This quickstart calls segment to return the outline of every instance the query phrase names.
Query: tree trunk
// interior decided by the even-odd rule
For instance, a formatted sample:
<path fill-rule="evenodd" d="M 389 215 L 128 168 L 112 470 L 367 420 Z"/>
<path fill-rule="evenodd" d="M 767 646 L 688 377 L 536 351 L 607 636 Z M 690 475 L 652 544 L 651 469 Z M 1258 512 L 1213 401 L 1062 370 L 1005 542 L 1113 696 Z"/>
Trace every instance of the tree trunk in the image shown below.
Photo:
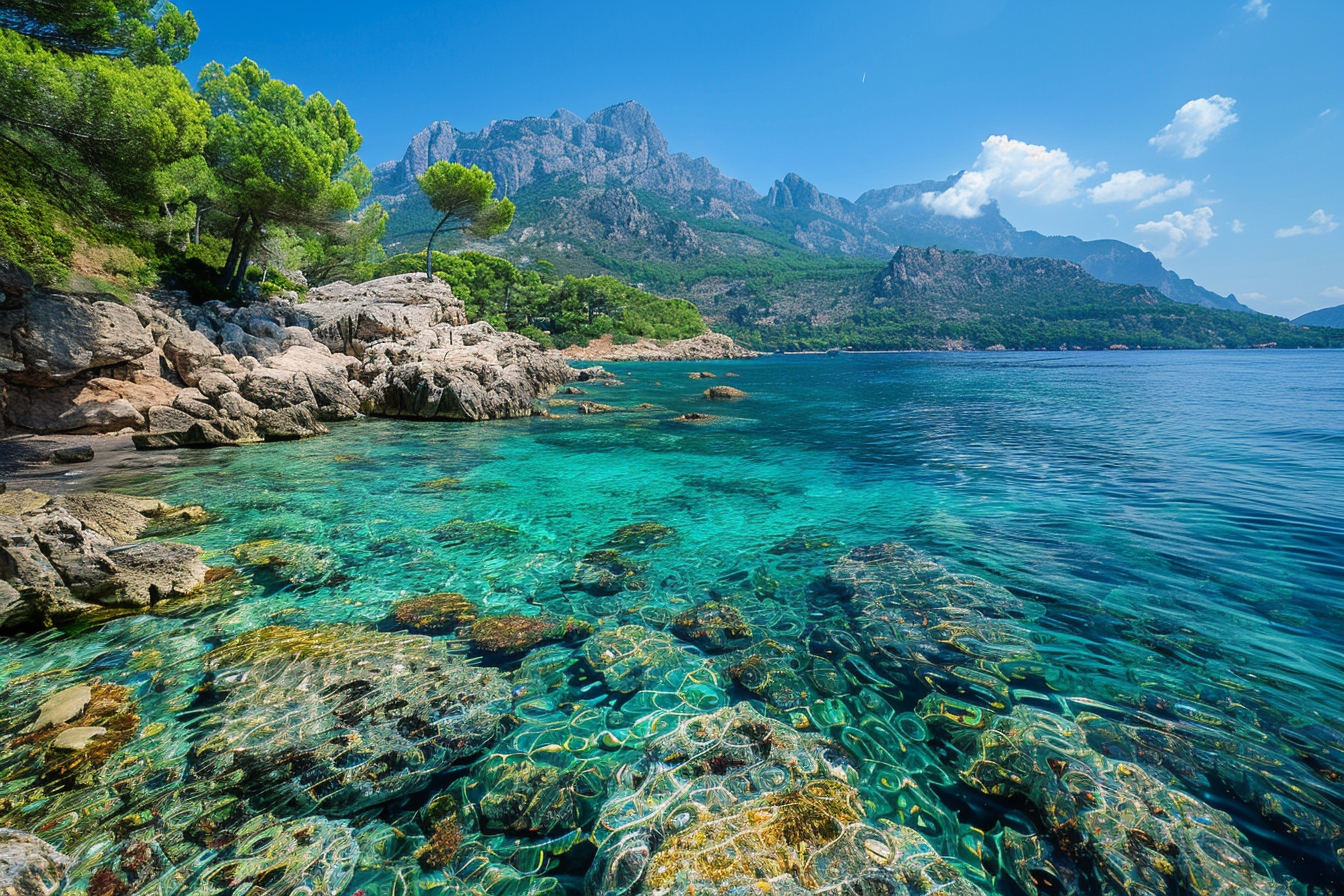
<path fill-rule="evenodd" d="M 241 215 L 237 222 L 231 238 L 231 248 L 224 267 L 219 276 L 219 285 L 226 286 L 232 281 L 235 268 L 243 248 L 243 240 L 247 223 L 250 218 L 246 215 Z"/>
<path fill-rule="evenodd" d="M 231 292 L 239 293 L 244 282 L 250 256 L 254 248 L 257 237 L 261 230 L 260 224 L 253 221 L 240 255 L 237 268 L 234 272 L 228 287 Z"/>
<path fill-rule="evenodd" d="M 445 215 L 441 220 L 431 235 L 427 246 L 426 255 L 426 268 L 427 278 L 432 280 L 433 276 L 432 255 L 432 245 L 439 232 L 443 229 L 448 220 L 449 216 Z"/>

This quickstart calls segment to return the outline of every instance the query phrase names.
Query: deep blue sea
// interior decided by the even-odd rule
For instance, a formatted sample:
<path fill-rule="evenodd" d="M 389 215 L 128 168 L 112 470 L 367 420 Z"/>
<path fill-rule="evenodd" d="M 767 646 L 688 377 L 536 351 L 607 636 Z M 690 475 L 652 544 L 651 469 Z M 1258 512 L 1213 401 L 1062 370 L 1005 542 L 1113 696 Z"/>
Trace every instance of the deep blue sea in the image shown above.
<path fill-rule="evenodd" d="M 460 592 L 485 612 L 546 612 L 587 621 L 600 633 L 628 623 L 668 632 L 674 616 L 710 600 L 731 604 L 805 682 L 823 664 L 842 683 L 783 696 L 727 670 L 723 652 L 673 637 L 684 663 L 706 667 L 701 708 L 747 701 L 770 717 L 850 746 L 868 816 L 914 826 L 981 889 L 997 892 L 1121 892 L 1094 854 L 1081 849 L 1030 799 L 981 792 L 964 776 L 965 745 L 929 722 L 927 698 L 945 696 L 994 714 L 1020 705 L 1100 721 L 1086 731 L 1093 752 L 1139 765 L 1161 783 L 1228 814 L 1266 874 L 1300 893 L 1344 893 L 1344 351 L 778 355 L 745 362 L 607 365 L 623 385 L 584 384 L 584 396 L 622 410 L 585 416 L 561 400 L 548 418 L 481 424 L 356 420 L 315 441 L 180 455 L 174 464 L 117 472 L 97 486 L 205 506 L 217 521 L 184 539 L 200 544 L 215 567 L 247 561 L 234 546 L 271 538 L 285 543 L 289 565 L 255 572 L 236 595 L 82 629 L 0 641 L 0 713 L 22 722 L 42 693 L 96 676 L 132 688 L 145 732 L 122 751 L 161 769 L 188 762 L 201 708 L 188 709 L 207 651 L 248 630 L 278 624 L 303 628 L 336 622 L 386 629 L 394 602 L 434 592 Z M 852 638 L 826 638 L 853 610 L 824 599 L 827 573 L 851 549 L 897 541 L 953 574 L 986 580 L 1033 648 L 1032 672 L 1020 675 L 978 652 L 984 616 L 969 616 L 955 662 L 943 651 L 909 679 L 894 675 Z M 444 888 L 503 894 L 580 889 L 602 785 L 573 827 L 535 836 L 466 826 L 477 864 L 428 873 L 411 856 L 428 835 L 416 798 L 332 819 L 353 829 L 359 859 L 304 880 L 308 889 L 393 895 Z M 582 642 L 570 639 L 537 654 L 568 673 L 543 696 L 528 661 L 472 651 L 514 678 L 521 727 L 491 755 L 540 753 L 602 763 L 604 781 L 639 754 L 639 713 L 664 718 L 584 665 Z M 0 821 L 36 830 L 93 866 L 130 828 L 70 821 L 104 802 L 28 803 L 0 785 Z M 1079 884 L 1065 871 L 1014 874 L 1005 828 L 1047 843 L 1082 870 Z M 648 521 L 667 528 L 653 544 L 625 545 L 613 588 L 593 579 L 619 527 Z M 485 759 L 434 783 L 467 804 L 490 788 Z M 715 383 L 747 391 L 740 401 L 710 403 L 701 393 Z M 641 689 L 662 694 L 659 659 Z M 1125 838 L 1095 841 L 1094 849 L 1124 852 Z M 173 789 L 175 779 L 150 777 L 136 787 Z M 696 425 L 673 420 L 690 411 L 718 417 Z M 874 731 L 905 731 L 898 751 Z M 686 664 L 666 672 L 676 695 Z M 574 720 L 587 711 L 594 719 L 580 738 Z"/>

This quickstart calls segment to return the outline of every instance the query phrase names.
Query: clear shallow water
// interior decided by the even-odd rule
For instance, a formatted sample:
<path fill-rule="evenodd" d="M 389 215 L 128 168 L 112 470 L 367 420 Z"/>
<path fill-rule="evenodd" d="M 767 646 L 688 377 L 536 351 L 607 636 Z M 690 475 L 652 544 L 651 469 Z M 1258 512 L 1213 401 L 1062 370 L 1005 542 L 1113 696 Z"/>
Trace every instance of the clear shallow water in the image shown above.
<path fill-rule="evenodd" d="M 461 592 L 485 610 L 536 610 L 578 617 L 602 629 L 633 621 L 665 629 L 671 617 L 713 596 L 740 606 L 757 634 L 808 653 L 828 622 L 817 583 L 847 549 L 898 540 L 935 559 L 951 571 L 986 578 L 1036 607 L 1024 622 L 1049 674 L 1019 683 L 1012 702 L 1091 712 L 1134 730 L 1161 733 L 1163 743 L 1136 760 L 1171 784 L 1231 814 L 1275 872 L 1339 893 L 1344 824 L 1344 352 L 804 356 L 745 363 L 610 365 L 626 385 L 588 388 L 588 399 L 649 411 L 461 426 L 366 420 L 338 426 L 331 437 L 294 444 L 186 455 L 178 468 L 147 474 L 114 475 L 98 487 L 205 505 L 219 517 L 199 534 L 208 562 L 232 565 L 237 544 L 277 538 L 314 549 L 317 573 L 296 585 L 265 571 L 236 599 L 119 620 L 79 633 L 0 641 L 0 688 L 10 681 L 6 711 L 18 713 L 44 692 L 96 676 L 132 688 L 143 724 L 162 723 L 160 764 L 180 763 L 198 731 L 200 710 L 190 708 L 204 652 L 264 624 L 384 626 L 395 601 L 432 592 Z M 909 743 L 908 792 L 937 823 L 925 831 L 942 854 L 957 860 L 983 887 L 1011 891 L 1005 876 L 981 871 L 984 832 L 1010 811 L 1022 830 L 1039 822 L 956 781 L 953 750 L 935 736 Z M 396 891 L 413 876 L 414 800 L 356 815 L 363 861 L 348 890 Z M 629 551 L 646 569 L 614 595 L 575 587 L 585 554 L 601 548 L 619 526 L 653 520 L 676 532 L 654 549 Z M 551 731 L 574 706 L 618 707 L 625 700 L 580 676 L 531 706 L 526 671 L 515 672 L 523 722 Z M 541 860 L 503 834 L 482 833 L 497 864 L 548 872 L 571 890 L 591 852 L 579 849 Z M 868 715 L 905 720 L 926 692 L 896 682 L 859 682 L 837 698 L 858 720 L 861 683 L 884 702 Z M 875 761 L 860 788 L 872 812 L 909 823 L 905 803 L 876 777 Z M 721 700 L 746 700 L 784 720 L 816 709 L 775 705 L 719 674 Z M 688 373 L 700 369 L 752 397 L 709 405 Z M 692 409 L 722 415 L 713 424 L 689 425 L 670 420 Z M 387 847 L 385 825 L 410 834 L 411 846 Z"/>

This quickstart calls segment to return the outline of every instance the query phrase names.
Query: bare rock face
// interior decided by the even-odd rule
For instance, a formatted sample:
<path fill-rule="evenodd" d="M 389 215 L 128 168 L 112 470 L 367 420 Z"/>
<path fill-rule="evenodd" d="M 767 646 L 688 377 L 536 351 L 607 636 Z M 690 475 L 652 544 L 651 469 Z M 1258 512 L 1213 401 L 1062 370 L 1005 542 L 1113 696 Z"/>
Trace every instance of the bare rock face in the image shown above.
<path fill-rule="evenodd" d="M 35 836 L 14 829 L 0 828 L 0 893 L 16 896 L 51 896 L 60 888 L 67 870 L 73 862 L 72 858 L 61 853 L 48 843 Z"/>
<path fill-rule="evenodd" d="M 7 502 L 0 509 L 0 634 L 43 628 L 63 623 L 100 608 L 142 608 L 183 596 L 204 582 L 207 570 L 198 547 L 170 542 L 133 542 L 149 524 L 175 511 L 161 502 L 106 494 L 73 495 L 57 500 L 29 491 L 22 501 Z"/>
<path fill-rule="evenodd" d="M 578 377 L 557 353 L 546 351 L 530 339 L 514 333 L 497 331 L 484 321 L 461 327 L 439 326 L 420 334 L 412 343 L 383 343 L 370 347 L 361 378 L 369 387 L 362 406 L 365 413 L 381 416 L 474 421 L 530 416 L 536 400 L 551 394 L 560 386 Z"/>
<path fill-rule="evenodd" d="M 312 337 L 332 350 L 361 357 L 369 345 L 388 340 L 410 339 L 438 325 L 462 326 L 467 323 L 464 306 L 444 281 L 418 273 L 383 278 L 355 285 L 339 282 L 311 290 L 302 310 L 311 320 Z"/>
<path fill-rule="evenodd" d="M 144 356 L 154 350 L 154 342 L 133 310 L 117 303 L 106 301 L 86 301 L 80 298 L 32 289 L 10 307 L 0 312 L 0 333 L 6 333 L 12 345 L 11 355 L 22 363 L 22 370 L 10 375 L 10 382 L 38 386 L 70 382 L 86 371 L 116 366 Z"/>

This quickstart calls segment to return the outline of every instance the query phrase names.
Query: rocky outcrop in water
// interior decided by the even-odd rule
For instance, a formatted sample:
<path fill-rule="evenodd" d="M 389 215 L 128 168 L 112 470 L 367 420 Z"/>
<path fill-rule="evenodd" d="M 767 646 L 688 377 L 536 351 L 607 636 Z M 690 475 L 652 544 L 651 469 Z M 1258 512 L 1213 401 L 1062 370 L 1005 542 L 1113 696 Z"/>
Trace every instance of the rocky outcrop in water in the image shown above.
<path fill-rule="evenodd" d="M 183 513 L 195 514 L 190 508 L 172 508 L 160 501 L 99 494 L 73 495 L 57 499 L 29 490 L 0 494 L 0 634 L 50 627 L 102 609 L 142 609 L 186 595 L 205 581 L 207 570 L 198 547 L 170 542 L 134 540 L 156 523 L 180 519 Z"/>
<path fill-rule="evenodd" d="M 525 336 L 496 330 L 484 321 L 466 326 L 437 326 L 408 340 L 378 343 L 368 351 L 361 375 L 366 384 L 361 403 L 364 412 L 379 416 L 478 421 L 531 415 L 536 400 L 554 392 L 559 386 L 577 379 L 579 374 L 567 365 L 559 354 L 545 351 Z"/>

